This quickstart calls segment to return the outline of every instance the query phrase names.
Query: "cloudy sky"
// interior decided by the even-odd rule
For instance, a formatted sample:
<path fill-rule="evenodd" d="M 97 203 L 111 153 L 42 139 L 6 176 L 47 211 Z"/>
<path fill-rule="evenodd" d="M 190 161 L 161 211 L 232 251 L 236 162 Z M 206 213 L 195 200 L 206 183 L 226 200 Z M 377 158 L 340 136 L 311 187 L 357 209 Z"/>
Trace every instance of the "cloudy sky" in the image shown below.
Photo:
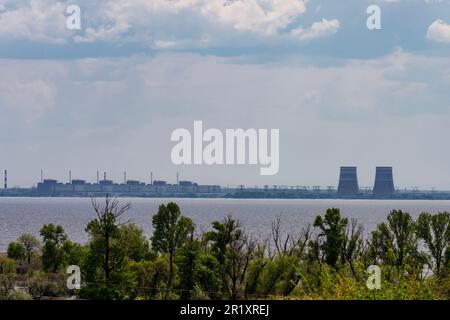
<path fill-rule="evenodd" d="M 226 185 L 336 185 L 340 165 L 358 165 L 360 186 L 372 186 L 376 165 L 393 165 L 397 187 L 450 188 L 450 0 L 326 0 L 69 0 L 0 0 L 0 168 L 8 168 L 10 185 L 30 186 L 39 180 L 41 168 L 47 177 L 67 181 L 69 168 L 73 177 L 95 181 L 96 170 L 108 171 L 110 178 L 120 180 L 125 169 L 130 179 L 149 180 L 150 171 L 154 171 L 154 178 L 174 181 L 178 170 L 183 179 Z M 205 128 L 280 128 L 280 170 L 276 176 L 259 176 L 259 166 L 174 166 L 170 159 L 170 133 L 177 128 L 192 129 L 194 120 L 202 120 Z M 66 8 L 74 3 L 81 8 L 81 30 L 68 30 Z M 381 30 L 368 30 L 366 8 L 374 3 L 381 8 Z"/>

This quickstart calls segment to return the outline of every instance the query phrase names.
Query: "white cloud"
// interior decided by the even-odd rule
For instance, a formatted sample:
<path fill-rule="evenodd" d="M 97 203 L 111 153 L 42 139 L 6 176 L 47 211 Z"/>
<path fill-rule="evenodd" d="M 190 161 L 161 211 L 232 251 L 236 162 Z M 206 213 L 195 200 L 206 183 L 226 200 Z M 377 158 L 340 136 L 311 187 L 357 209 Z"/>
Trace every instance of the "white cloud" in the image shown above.
<path fill-rule="evenodd" d="M 250 31 L 264 35 L 272 35 L 277 34 L 279 30 L 286 28 L 296 17 L 302 14 L 306 11 L 306 1 L 300 0 L 250 0 L 244 1 L 240 0 L 224 2 L 223 0 L 205 0 L 201 5 L 200 10 L 204 16 L 213 21 L 216 20 L 226 25 L 231 26 L 235 29 L 245 31 Z"/>
<path fill-rule="evenodd" d="M 45 0 L 22 0 L 12 5 L 13 1 L 7 1 L 2 12 L 0 9 L 0 38 L 9 38 L 61 43 L 72 39 L 76 42 L 86 42 L 137 43 L 156 48 L 166 48 L 193 46 L 203 46 L 227 43 L 233 43 L 238 39 L 244 42 L 249 39 L 270 40 L 286 39 L 289 30 L 294 29 L 298 40 L 307 40 L 331 34 L 340 26 L 338 20 L 324 20 L 314 23 L 309 29 L 299 29 L 299 22 L 306 11 L 307 0 L 149 0 L 107 0 L 95 2 L 84 0 L 74 1 L 81 7 L 82 29 L 79 33 L 66 30 L 66 19 L 64 12 L 68 2 Z"/>
<path fill-rule="evenodd" d="M 433 22 L 429 27 L 427 33 L 427 39 L 438 42 L 450 43 L 450 24 L 448 24 L 444 21 L 440 19 L 438 19 Z"/>
<path fill-rule="evenodd" d="M 280 175 L 270 182 L 259 180 L 258 171 L 247 168 L 228 168 L 182 167 L 183 175 L 204 183 L 235 184 L 239 181 L 258 184 L 334 184 L 336 171 L 340 164 L 350 162 L 367 169 L 367 185 L 373 182 L 372 168 L 381 163 L 387 163 L 402 171 L 397 177 L 400 185 L 433 185 L 448 188 L 448 161 L 450 149 L 443 147 L 442 138 L 450 134 L 449 76 L 450 62 L 445 58 L 419 56 L 399 50 L 389 56 L 368 60 L 346 60 L 334 65 L 319 66 L 306 63 L 298 56 L 273 63 L 232 63 L 237 59 L 205 55 L 161 53 L 151 57 L 145 56 L 46 61 L 42 60 L 0 60 L 0 137 L 8 137 L 9 151 L 1 154 L 1 163 L 19 173 L 21 166 L 32 172 L 38 172 L 44 162 L 53 177 L 61 179 L 69 167 L 80 174 L 94 173 L 99 168 L 118 175 L 127 167 L 140 174 L 154 169 L 165 180 L 180 168 L 172 166 L 170 160 L 170 132 L 176 128 L 191 128 L 194 119 L 204 120 L 205 127 L 226 128 L 280 128 L 282 142 Z M 17 173 L 15 180 L 24 185 L 35 181 L 25 174 Z M 41 112 L 41 116 L 29 125 L 22 125 L 32 113 Z M 42 146 L 31 158 L 26 150 L 29 145 Z M 431 162 L 431 170 L 416 170 Z M 104 154 L 115 155 L 106 160 Z M 321 172 L 307 168 L 320 168 Z"/>
<path fill-rule="evenodd" d="M 307 40 L 327 36 L 333 34 L 337 32 L 340 26 L 340 22 L 336 19 L 330 20 L 324 19 L 320 22 L 313 23 L 311 27 L 307 29 L 299 28 L 292 30 L 291 34 L 295 36 L 302 40 Z"/>
<path fill-rule="evenodd" d="M 7 2 L 0 6 L 0 38 L 13 39 L 24 39 L 47 43 L 64 43 L 68 34 L 65 28 L 66 19 L 64 15 L 65 3 L 48 0 L 31 0 L 27 1 L 18 2 L 14 8 L 9 7 Z"/>

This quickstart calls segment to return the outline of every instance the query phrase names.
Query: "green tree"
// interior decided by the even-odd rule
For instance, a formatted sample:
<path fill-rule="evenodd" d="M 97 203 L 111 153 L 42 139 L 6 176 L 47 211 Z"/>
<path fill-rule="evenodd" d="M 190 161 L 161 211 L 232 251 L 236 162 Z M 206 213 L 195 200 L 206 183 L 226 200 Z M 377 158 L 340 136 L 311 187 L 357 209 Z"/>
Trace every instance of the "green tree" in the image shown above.
<path fill-rule="evenodd" d="M 8 274 L 15 273 L 16 271 L 16 259 L 11 258 L 7 257 L 0 257 L 0 274 Z"/>
<path fill-rule="evenodd" d="M 74 265 L 76 265 L 81 266 L 89 250 L 89 246 L 83 246 L 68 239 L 62 243 L 62 250 L 64 254 L 64 262 L 65 266 Z"/>
<path fill-rule="evenodd" d="M 186 300 L 191 298 L 193 290 L 196 284 L 196 273 L 198 266 L 199 260 L 201 253 L 200 246 L 200 242 L 196 239 L 191 239 L 182 247 L 180 249 L 176 257 L 176 262 L 178 269 L 180 281 L 179 285 L 181 290 L 181 299 Z"/>
<path fill-rule="evenodd" d="M 14 290 L 15 284 L 16 278 L 15 280 L 15 275 L 11 274 L 0 274 L 0 300 L 3 300 L 8 299 L 9 294 Z"/>
<path fill-rule="evenodd" d="M 49 240 L 54 242 L 54 243 L 58 245 L 68 238 L 65 232 L 63 227 L 60 225 L 55 225 L 52 223 L 43 226 L 40 231 L 40 234 L 43 239 L 44 243 Z"/>
<path fill-rule="evenodd" d="M 85 280 L 87 285 L 83 287 L 80 293 L 83 297 L 98 299 L 119 299 L 124 298 L 125 292 L 125 288 L 130 280 L 130 274 L 127 269 L 127 264 L 125 250 L 125 244 L 120 234 L 120 227 L 125 224 L 119 221 L 122 216 L 129 210 L 131 204 L 120 205 L 117 199 L 112 199 L 107 196 L 103 206 L 98 203 L 95 199 L 92 199 L 92 204 L 97 217 L 89 222 L 86 229 L 90 239 L 88 252 L 84 262 Z"/>
<path fill-rule="evenodd" d="M 238 222 L 234 220 L 229 216 L 221 222 L 215 220 L 212 224 L 214 230 L 205 233 L 205 239 L 212 243 L 212 252 L 219 263 L 222 281 L 223 286 L 227 292 L 228 298 L 233 300 L 241 298 L 245 295 L 245 283 L 249 264 L 255 253 L 256 243 L 252 240 L 248 238 L 246 234 L 242 231 Z"/>
<path fill-rule="evenodd" d="M 191 219 L 182 216 L 179 206 L 175 203 L 171 202 L 165 206 L 164 204 L 160 205 L 158 213 L 152 217 L 153 231 L 154 229 L 151 239 L 152 248 L 157 252 L 169 255 L 169 274 L 167 284 L 168 288 L 171 288 L 174 276 L 174 259 L 178 249 L 184 245 L 189 236 L 194 230 L 194 225 Z"/>
<path fill-rule="evenodd" d="M 61 225 L 48 224 L 43 226 L 40 231 L 40 235 L 41 235 L 43 239 L 42 256 L 43 270 L 46 272 L 56 272 L 60 268 L 64 261 L 64 257 L 63 244 L 67 239 L 64 229 Z"/>
<path fill-rule="evenodd" d="M 450 255 L 450 213 L 446 212 L 439 212 L 433 215 L 425 212 L 420 214 L 419 218 L 417 220 L 416 231 L 418 238 L 423 240 L 429 252 L 427 262 L 435 274 L 442 277 L 444 269 L 448 266 Z"/>
<path fill-rule="evenodd" d="M 219 266 L 219 264 L 215 257 L 204 250 L 203 243 L 198 239 L 191 237 L 179 251 L 176 258 L 176 263 L 178 267 L 179 281 L 179 288 L 181 291 L 181 299 L 204 299 L 202 298 L 216 299 L 220 298 L 221 280 Z"/>
<path fill-rule="evenodd" d="M 336 267 L 338 261 L 340 257 L 341 253 L 345 240 L 345 229 L 348 223 L 348 218 L 341 218 L 340 214 L 340 210 L 336 208 L 326 209 L 325 217 L 317 216 L 314 222 L 314 227 L 318 227 L 321 231 L 318 237 L 323 239 L 321 247 L 325 255 L 325 260 L 327 264 L 331 266 Z"/>
<path fill-rule="evenodd" d="M 356 219 L 351 219 L 351 222 L 345 227 L 345 231 L 343 244 L 342 249 L 342 262 L 347 262 L 353 275 L 356 276 L 355 263 L 364 253 L 364 246 L 362 237 L 363 233 L 363 226 L 359 224 Z"/>
<path fill-rule="evenodd" d="M 152 258 L 152 254 L 150 248 L 149 242 L 145 237 L 143 229 L 134 224 L 135 223 L 130 223 L 120 227 L 120 235 L 122 238 L 122 242 L 124 246 L 125 253 L 128 258 L 137 262 L 148 259 Z"/>
<path fill-rule="evenodd" d="M 249 280 L 247 281 L 246 292 L 247 297 L 252 297 L 253 294 L 257 297 L 267 297 L 270 295 L 282 295 L 287 297 L 297 285 L 301 279 L 299 269 L 299 260 L 296 256 L 284 254 L 279 254 L 272 259 L 262 258 L 264 259 L 252 259 L 252 260 L 249 266 Z"/>
<path fill-rule="evenodd" d="M 147 261 L 143 260 L 138 262 L 131 260 L 129 262 L 129 268 L 133 277 L 133 281 L 134 285 L 128 288 L 130 298 L 158 299 L 169 298 L 176 298 L 172 296 L 167 295 L 167 280 L 169 273 L 169 266 L 168 255 L 158 257 L 152 261 Z"/>
<path fill-rule="evenodd" d="M 31 262 L 32 257 L 36 254 L 39 249 L 39 241 L 37 238 L 30 234 L 24 234 L 19 237 L 18 242 L 22 244 L 25 249 L 25 254 L 26 260 L 28 263 L 32 263 Z"/>
<path fill-rule="evenodd" d="M 370 243 L 369 245 L 371 254 L 376 262 L 378 261 L 393 266 L 399 267 L 409 263 L 415 267 L 419 257 L 417 247 L 417 240 L 415 232 L 415 224 L 410 214 L 401 210 L 392 210 L 387 218 L 388 222 L 379 224 L 376 230 L 372 231 Z"/>
<path fill-rule="evenodd" d="M 26 252 L 25 248 L 23 244 L 18 242 L 12 242 L 8 244 L 7 254 L 8 258 L 10 258 L 16 260 L 24 260 L 26 257 Z"/>

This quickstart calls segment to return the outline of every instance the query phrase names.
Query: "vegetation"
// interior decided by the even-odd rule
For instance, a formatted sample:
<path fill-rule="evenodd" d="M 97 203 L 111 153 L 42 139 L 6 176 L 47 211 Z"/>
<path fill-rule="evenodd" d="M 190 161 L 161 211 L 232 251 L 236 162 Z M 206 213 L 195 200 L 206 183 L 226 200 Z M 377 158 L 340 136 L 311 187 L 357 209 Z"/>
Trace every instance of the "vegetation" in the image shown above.
<path fill-rule="evenodd" d="M 131 205 L 107 197 L 104 203 L 92 202 L 96 217 L 85 227 L 90 240 L 84 245 L 71 242 L 61 225 L 44 225 L 40 231 L 41 241 L 29 234 L 22 235 L 18 240 L 9 244 L 7 256 L 0 256 L 0 299 L 39 299 L 45 297 L 67 297 L 72 295 L 88 299 L 341 299 L 450 299 L 450 214 L 446 212 L 422 213 L 415 221 L 407 211 L 395 210 L 364 239 L 363 227 L 356 221 L 342 217 L 339 208 L 330 208 L 322 215 L 318 215 L 311 225 L 290 234 L 284 233 L 280 216 L 273 222 L 270 240 L 253 239 L 231 215 L 219 221 L 213 221 L 210 230 L 199 234 L 191 219 L 184 217 L 177 203 L 162 204 L 152 218 L 153 232 L 148 239 L 140 227 L 123 219 Z M 66 286 L 68 265 L 78 265 L 82 273 L 81 289 L 69 291 Z M 381 268 L 381 289 L 370 290 L 366 284 L 369 275 L 367 271 L 372 264 Z"/>

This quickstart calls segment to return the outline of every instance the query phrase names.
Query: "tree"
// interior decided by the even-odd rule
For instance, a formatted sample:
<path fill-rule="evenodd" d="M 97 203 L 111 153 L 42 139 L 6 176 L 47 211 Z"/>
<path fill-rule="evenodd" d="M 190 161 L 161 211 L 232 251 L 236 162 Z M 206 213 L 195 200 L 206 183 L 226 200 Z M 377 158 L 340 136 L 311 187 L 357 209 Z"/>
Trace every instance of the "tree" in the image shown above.
<path fill-rule="evenodd" d="M 68 238 L 65 232 L 63 227 L 60 225 L 54 225 L 52 222 L 51 224 L 45 225 L 41 228 L 40 233 L 43 239 L 43 243 L 50 240 L 54 242 L 58 245 Z"/>
<path fill-rule="evenodd" d="M 376 230 L 371 233 L 371 240 L 369 245 L 371 253 L 375 260 L 378 260 L 388 265 L 399 267 L 403 266 L 407 263 L 415 264 L 418 260 L 417 239 L 415 233 L 415 224 L 410 214 L 401 210 L 392 210 L 387 218 L 388 222 L 379 224 Z"/>
<path fill-rule="evenodd" d="M 86 257 L 89 250 L 89 246 L 83 246 L 68 239 L 62 243 L 62 250 L 64 254 L 64 264 L 67 266 L 72 265 L 76 265 L 81 266 L 85 257 Z"/>
<path fill-rule="evenodd" d="M 425 212 L 420 214 L 417 220 L 416 231 L 418 238 L 423 240 L 429 252 L 428 256 L 428 264 L 436 275 L 441 276 L 443 275 L 444 268 L 448 265 L 450 256 L 450 213 L 446 212 L 439 212 L 433 215 Z"/>
<path fill-rule="evenodd" d="M 8 274 L 15 273 L 16 271 L 16 263 L 15 259 L 7 257 L 0 257 L 0 274 Z"/>
<path fill-rule="evenodd" d="M 160 205 L 159 209 L 157 214 L 153 216 L 152 221 L 154 231 L 151 240 L 152 248 L 157 252 L 169 255 L 169 273 L 167 285 L 171 289 L 174 275 L 174 259 L 178 249 L 183 246 L 187 239 L 189 234 L 193 233 L 194 229 L 195 229 L 191 219 L 182 216 L 179 206 L 175 203 L 171 202 L 165 206 L 164 204 Z"/>
<path fill-rule="evenodd" d="M 15 279 L 14 275 L 10 274 L 0 274 L 0 300 L 4 300 L 7 299 L 9 294 L 14 290 L 15 284 Z"/>
<path fill-rule="evenodd" d="M 40 233 L 43 239 L 42 256 L 43 269 L 47 272 L 56 272 L 60 268 L 64 261 L 64 257 L 63 244 L 67 239 L 67 235 L 65 233 L 64 228 L 60 225 L 48 224 L 50 225 L 45 225 L 41 228 Z"/>
<path fill-rule="evenodd" d="M 321 230 L 319 237 L 324 239 L 323 243 L 321 244 L 321 248 L 325 255 L 325 260 L 327 264 L 331 266 L 336 267 L 338 261 L 340 257 L 342 248 L 345 241 L 345 229 L 348 223 L 348 218 L 341 218 L 340 214 L 340 210 L 336 208 L 327 209 L 323 219 L 320 215 L 316 217 L 313 225 Z"/>
<path fill-rule="evenodd" d="M 358 259 L 363 253 L 363 241 L 362 237 L 363 231 L 363 226 L 359 224 L 356 219 L 351 219 L 350 224 L 346 226 L 345 231 L 343 244 L 342 249 L 342 258 L 343 262 L 348 262 L 353 275 L 356 276 L 356 273 L 354 265 L 354 261 Z"/>
<path fill-rule="evenodd" d="M 134 285 L 128 288 L 130 298 L 159 299 L 168 298 L 167 289 L 167 280 L 169 272 L 169 264 L 168 257 L 166 254 L 165 256 L 159 257 L 152 261 L 129 261 L 129 268 L 133 277 L 133 281 Z"/>
<path fill-rule="evenodd" d="M 229 216 L 222 221 L 224 222 L 214 221 L 212 224 L 214 230 L 205 233 L 205 239 L 212 243 L 212 252 L 218 261 L 220 266 L 222 281 L 227 293 L 229 299 L 234 300 L 240 298 L 244 295 L 244 286 L 249 264 L 255 253 L 256 243 L 251 239 L 241 230 L 239 222 L 237 222 Z"/>
<path fill-rule="evenodd" d="M 181 291 L 181 299 L 185 300 L 193 298 L 195 299 L 202 298 L 216 299 L 220 298 L 221 278 L 219 268 L 219 264 L 216 258 L 207 252 L 203 246 L 203 242 L 190 236 L 185 245 L 178 251 L 176 258 L 176 265 L 178 266 L 179 282 L 179 287 Z"/>
<path fill-rule="evenodd" d="M 26 258 L 26 252 L 25 248 L 23 244 L 18 242 L 12 242 L 8 245 L 7 254 L 8 258 L 16 260 L 22 260 Z"/>
<path fill-rule="evenodd" d="M 126 265 L 125 245 L 123 239 L 120 235 L 120 227 L 126 224 L 126 222 L 122 223 L 119 219 L 130 209 L 130 204 L 120 205 L 117 199 L 112 199 L 107 196 L 103 206 L 98 203 L 95 199 L 92 199 L 92 205 L 97 216 L 97 218 L 90 221 L 86 227 L 86 231 L 90 237 L 88 254 L 86 255 L 84 270 L 85 270 L 87 286 L 83 287 L 81 292 L 82 296 L 98 299 L 110 299 L 123 298 L 124 294 L 124 287 L 129 279 L 130 274 L 127 272 Z"/>
<path fill-rule="evenodd" d="M 151 258 L 151 254 L 150 247 L 149 243 L 144 234 L 144 230 L 133 223 L 129 223 L 120 227 L 120 235 L 122 238 L 122 242 L 125 246 L 124 248 L 126 256 L 130 259 L 137 262 Z"/>
<path fill-rule="evenodd" d="M 24 234 L 19 237 L 18 242 L 20 243 L 24 246 L 25 250 L 25 256 L 28 263 L 31 263 L 32 258 L 36 253 L 39 249 L 39 241 L 37 238 L 30 234 Z"/>
<path fill-rule="evenodd" d="M 201 254 L 200 246 L 200 242 L 196 239 L 192 239 L 188 240 L 184 246 L 180 248 L 176 258 L 176 263 L 178 267 L 180 278 L 181 299 L 186 300 L 190 299 L 194 288 L 196 284 L 196 273 L 198 266 L 199 262 L 199 258 Z"/>

